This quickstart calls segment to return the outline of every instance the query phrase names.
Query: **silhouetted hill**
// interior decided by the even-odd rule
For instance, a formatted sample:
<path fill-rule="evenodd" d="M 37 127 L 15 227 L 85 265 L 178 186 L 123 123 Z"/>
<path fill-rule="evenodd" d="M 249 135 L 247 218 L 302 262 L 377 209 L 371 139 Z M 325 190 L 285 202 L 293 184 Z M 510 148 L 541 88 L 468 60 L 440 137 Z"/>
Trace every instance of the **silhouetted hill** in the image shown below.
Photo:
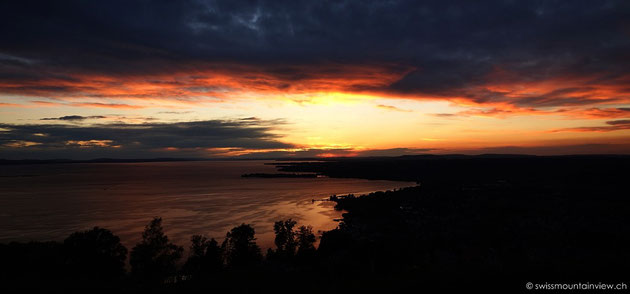
<path fill-rule="evenodd" d="M 333 161 L 283 163 L 278 165 L 282 171 L 320 173 L 328 176 L 419 181 L 418 186 L 360 196 L 346 195 L 329 197 L 344 214 L 339 228 L 323 233 L 318 249 L 314 247 L 315 236 L 308 226 L 297 226 L 294 220 L 280 220 L 274 226 L 276 248 L 263 255 L 256 243 L 254 228 L 243 223 L 229 231 L 222 242 L 197 235 L 191 237 L 190 253 L 183 263 L 182 246 L 170 242 L 161 227 L 161 218 L 154 219 L 146 226 L 141 242 L 129 251 L 131 271 L 127 273 L 122 264 L 128 251 L 111 232 L 98 228 L 73 234 L 63 242 L 39 242 L 0 244 L 0 258 L 3 262 L 0 277 L 4 287 L 10 289 L 85 289 L 124 292 L 164 292 L 217 291 L 223 293 L 266 292 L 282 293 L 419 292 L 469 291 L 472 287 L 505 293 L 526 292 L 526 283 L 623 283 L 630 272 L 630 200 L 627 195 L 630 163 L 630 156 L 557 156 L 553 157 L 486 155 L 481 156 L 411 156 L 388 158 L 337 159 Z"/>
<path fill-rule="evenodd" d="M 621 179 L 624 175 L 630 162 L 630 156 L 624 155 L 591 155 L 557 156 L 485 155 L 476 156 L 458 155 L 421 155 L 386 158 L 347 158 L 328 161 L 282 163 L 278 165 L 280 171 L 289 172 L 307 172 L 318 173 L 332 177 L 349 178 L 356 178 L 426 182 L 433 181 L 458 183 L 467 182 L 485 182 L 506 179 L 513 181 L 522 181 L 550 177 L 556 180 L 569 181 L 580 179 L 590 180 L 596 178 L 603 180 Z"/>

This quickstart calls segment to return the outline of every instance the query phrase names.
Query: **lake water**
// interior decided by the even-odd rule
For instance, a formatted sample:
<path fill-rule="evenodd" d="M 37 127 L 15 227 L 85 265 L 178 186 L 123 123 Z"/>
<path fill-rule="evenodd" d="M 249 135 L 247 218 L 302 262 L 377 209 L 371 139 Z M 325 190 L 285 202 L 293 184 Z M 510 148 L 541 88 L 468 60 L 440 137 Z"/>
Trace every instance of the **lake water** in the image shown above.
<path fill-rule="evenodd" d="M 162 217 L 165 231 L 171 239 L 188 249 L 191 234 L 200 234 L 216 238 L 220 243 L 229 229 L 242 223 L 252 224 L 256 231 L 257 243 L 264 248 L 273 247 L 273 222 L 281 219 L 292 218 L 298 221 L 298 225 L 311 225 L 315 232 L 335 228 L 342 213 L 333 209 L 334 203 L 310 200 L 326 198 L 332 194 L 365 193 L 415 185 L 408 182 L 376 181 L 355 179 L 313 178 L 241 178 L 242 173 L 276 173 L 275 166 L 263 164 L 270 161 L 197 161 L 193 162 L 109 163 L 15 165 L 0 166 L 0 242 L 38 240 L 62 240 L 74 231 L 88 229 L 94 226 L 104 227 L 121 237 L 123 244 L 130 250 L 140 238 L 145 225 L 155 216 Z"/>

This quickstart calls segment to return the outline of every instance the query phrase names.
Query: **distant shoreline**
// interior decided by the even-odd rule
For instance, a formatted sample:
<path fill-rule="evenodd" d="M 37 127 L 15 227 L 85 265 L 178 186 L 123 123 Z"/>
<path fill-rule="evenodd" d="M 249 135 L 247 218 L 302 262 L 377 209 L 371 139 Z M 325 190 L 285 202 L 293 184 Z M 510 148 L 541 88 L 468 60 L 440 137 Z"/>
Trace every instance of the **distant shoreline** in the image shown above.
<path fill-rule="evenodd" d="M 134 158 L 127 159 L 121 158 L 70 159 L 0 159 L 0 165 L 40 164 L 57 164 L 80 163 L 131 163 L 154 162 L 176 162 L 199 161 L 277 161 L 277 163 L 268 163 L 271 165 L 292 165 L 292 162 L 297 162 L 312 161 L 319 162 L 342 161 L 367 161 L 372 160 L 395 159 L 405 160 L 412 159 L 459 159 L 490 158 L 497 159 L 506 158 L 630 158 L 630 154 L 578 154 L 556 155 L 540 155 L 518 154 L 481 154 L 477 155 L 455 154 L 421 154 L 419 155 L 387 156 L 357 157 L 339 157 L 321 158 L 317 157 L 291 158 L 241 158 L 237 157 L 221 158 Z"/>
<path fill-rule="evenodd" d="M 101 159 L 78 160 L 62 159 L 28 159 L 16 160 L 0 159 L 0 165 L 9 165 L 32 164 L 58 164 L 81 163 L 132 163 L 155 162 L 182 162 L 205 161 L 259 161 L 274 160 L 272 159 L 254 159 L 232 158 L 211 159 L 193 158 L 163 158 L 141 159 L 117 159 L 103 158 Z"/>

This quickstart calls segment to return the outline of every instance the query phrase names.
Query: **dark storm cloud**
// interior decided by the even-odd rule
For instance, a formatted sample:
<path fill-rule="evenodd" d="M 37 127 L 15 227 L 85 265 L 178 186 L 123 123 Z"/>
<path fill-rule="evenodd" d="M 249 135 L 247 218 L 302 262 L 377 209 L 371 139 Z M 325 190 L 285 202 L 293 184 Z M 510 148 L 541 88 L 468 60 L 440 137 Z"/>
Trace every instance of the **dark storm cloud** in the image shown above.
<path fill-rule="evenodd" d="M 70 115 L 66 116 L 49 118 L 43 118 L 40 120 L 53 120 L 72 121 L 80 121 L 88 119 L 98 119 L 107 118 L 104 116 L 87 116 L 73 115 Z"/>
<path fill-rule="evenodd" d="M 0 149 L 4 155 L 13 158 L 18 155 L 40 158 L 48 158 L 57 154 L 64 154 L 70 158 L 76 158 L 77 154 L 85 153 L 98 157 L 116 155 L 146 157 L 161 155 L 174 157 L 189 156 L 205 157 L 212 153 L 211 149 L 262 150 L 294 147 L 291 145 L 277 141 L 277 136 L 269 133 L 272 129 L 271 122 L 263 121 L 228 121 L 212 120 L 205 121 L 170 123 L 118 124 L 95 125 L 89 126 L 63 125 L 24 125 L 0 124 Z"/>
<path fill-rule="evenodd" d="M 3 1 L 0 5 L 0 80 L 18 79 L 35 81 L 55 75 L 59 79 L 73 79 L 73 73 L 112 74 L 140 74 L 190 70 L 230 63 L 258 66 L 266 73 L 286 82 L 272 85 L 281 91 L 293 81 L 311 77 L 307 66 L 329 61 L 341 64 L 381 63 L 399 65 L 414 69 L 400 79 L 388 85 L 347 85 L 350 90 L 371 90 L 407 94 L 430 94 L 437 97 L 462 96 L 480 103 L 510 100 L 502 93 L 470 90 L 486 83 L 534 82 L 566 75 L 589 77 L 591 83 L 624 83 L 630 70 L 630 1 L 316 1 L 34 1 Z M 534 106 L 578 105 L 593 103 L 592 97 L 569 97 L 552 89 L 546 95 L 515 103 L 519 105 Z M 494 74 L 498 69 L 512 74 Z M 61 88 L 48 90 L 67 91 Z"/>

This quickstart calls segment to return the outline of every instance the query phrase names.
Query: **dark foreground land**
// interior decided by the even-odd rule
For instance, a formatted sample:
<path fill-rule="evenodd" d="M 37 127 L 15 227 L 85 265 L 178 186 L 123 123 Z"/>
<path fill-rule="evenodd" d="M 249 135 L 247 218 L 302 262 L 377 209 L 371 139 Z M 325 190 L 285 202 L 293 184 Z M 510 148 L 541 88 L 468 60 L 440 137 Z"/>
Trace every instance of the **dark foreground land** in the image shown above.
<path fill-rule="evenodd" d="M 222 241 L 208 240 L 200 236 L 192 236 L 189 258 L 183 258 L 182 248 L 169 242 L 162 232 L 159 219 L 152 221 L 143 235 L 143 241 L 130 250 L 129 267 L 124 267 L 128 252 L 110 232 L 100 229 L 76 233 L 63 242 L 12 243 L 0 246 L 2 287 L 15 289 L 90 288 L 93 292 L 98 290 L 129 293 L 142 291 L 163 292 L 197 291 L 222 293 L 269 291 L 287 293 L 422 292 L 453 290 L 513 293 L 526 291 L 526 283 L 630 283 L 630 201 L 628 192 L 630 156 L 575 156 L 553 157 L 509 156 L 418 156 L 394 158 L 344 159 L 335 161 L 280 164 L 281 172 L 313 173 L 337 177 L 417 181 L 419 186 L 356 197 L 352 195 L 330 197 L 345 213 L 338 229 L 323 233 L 318 249 L 313 248 L 315 237 L 308 227 L 300 227 L 290 220 L 276 222 L 276 248 L 263 255 L 255 244 L 254 230 L 246 224 L 235 228 Z"/>

